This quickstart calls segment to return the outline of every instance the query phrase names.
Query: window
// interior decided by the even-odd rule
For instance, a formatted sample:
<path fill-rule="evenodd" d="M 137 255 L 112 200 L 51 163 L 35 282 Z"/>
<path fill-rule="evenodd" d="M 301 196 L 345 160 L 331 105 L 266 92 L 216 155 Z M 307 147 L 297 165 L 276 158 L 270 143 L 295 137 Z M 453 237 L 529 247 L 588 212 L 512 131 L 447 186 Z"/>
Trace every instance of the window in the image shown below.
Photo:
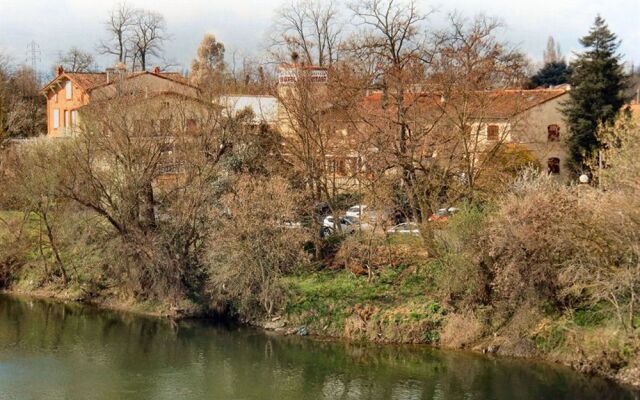
<path fill-rule="evenodd" d="M 345 160 L 341 158 L 335 160 L 336 170 L 337 174 L 342 176 L 346 175 L 346 167 Z"/>
<path fill-rule="evenodd" d="M 494 141 L 499 139 L 499 127 L 496 125 L 489 125 L 487 128 L 487 140 L 489 140 Z"/>
<path fill-rule="evenodd" d="M 77 121 L 78 115 L 76 110 L 72 111 L 71 112 L 71 126 L 76 126 L 78 123 L 78 119 Z"/>
<path fill-rule="evenodd" d="M 160 119 L 159 122 L 158 126 L 159 128 L 159 132 L 157 132 L 161 135 L 167 135 L 170 133 L 171 125 L 171 121 L 168 119 Z"/>
<path fill-rule="evenodd" d="M 553 124 L 548 126 L 548 141 L 551 142 L 555 142 L 560 140 L 560 128 L 557 124 Z"/>
<path fill-rule="evenodd" d="M 72 97 L 72 85 L 71 81 L 66 80 L 65 87 L 66 99 L 71 99 Z"/>
<path fill-rule="evenodd" d="M 197 124 L 195 119 L 187 119 L 186 124 L 186 126 L 187 132 L 192 133 L 196 131 L 197 129 Z"/>
<path fill-rule="evenodd" d="M 559 158 L 553 157 L 548 159 L 548 173 L 554 175 L 556 175 L 560 173 L 560 162 Z"/>
<path fill-rule="evenodd" d="M 67 128 L 71 126 L 70 116 L 70 112 L 67 110 L 65 110 L 64 113 L 64 127 Z"/>
<path fill-rule="evenodd" d="M 58 129 L 60 125 L 60 114 L 59 109 L 53 109 L 53 127 L 54 129 Z"/>

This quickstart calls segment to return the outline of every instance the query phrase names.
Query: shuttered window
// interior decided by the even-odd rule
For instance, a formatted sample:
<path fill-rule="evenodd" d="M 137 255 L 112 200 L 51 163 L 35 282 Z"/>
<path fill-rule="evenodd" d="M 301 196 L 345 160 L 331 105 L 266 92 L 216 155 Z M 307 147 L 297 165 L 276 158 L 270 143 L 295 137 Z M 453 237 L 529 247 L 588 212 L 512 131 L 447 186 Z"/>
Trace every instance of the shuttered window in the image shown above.
<path fill-rule="evenodd" d="M 489 125 L 487 128 L 487 140 L 491 140 L 494 141 L 499 139 L 499 127 L 496 125 Z"/>
<path fill-rule="evenodd" d="M 72 85 L 71 81 L 66 81 L 65 86 L 66 99 L 71 99 L 72 97 Z"/>
<path fill-rule="evenodd" d="M 60 114 L 59 109 L 53 109 L 53 127 L 54 129 L 58 129 L 60 126 Z"/>

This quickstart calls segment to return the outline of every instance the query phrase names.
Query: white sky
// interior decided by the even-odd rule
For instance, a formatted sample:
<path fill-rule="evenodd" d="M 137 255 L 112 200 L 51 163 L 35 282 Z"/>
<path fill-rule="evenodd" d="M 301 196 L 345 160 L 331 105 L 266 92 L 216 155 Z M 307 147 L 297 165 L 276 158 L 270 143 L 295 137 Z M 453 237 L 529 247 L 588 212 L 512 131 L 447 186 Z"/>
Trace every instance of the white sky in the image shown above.
<path fill-rule="evenodd" d="M 623 42 L 621 50 L 627 60 L 640 66 L 640 0 L 436 0 L 432 1 L 416 0 L 423 8 L 434 7 L 439 11 L 431 18 L 435 25 L 442 21 L 447 13 L 455 9 L 470 17 L 479 13 L 500 18 L 507 26 L 504 36 L 512 43 L 517 45 L 535 60 L 541 59 L 548 36 L 553 35 L 560 44 L 565 55 L 580 48 L 578 38 L 587 33 L 596 15 L 600 13 Z M 25 62 L 28 42 L 34 41 L 39 44 L 41 56 L 38 66 L 40 70 L 49 70 L 56 60 L 58 53 L 74 46 L 93 52 L 99 40 L 105 37 L 103 21 L 118 0 L 0 0 L 0 52 L 8 53 L 16 63 Z M 281 4 L 282 0 L 128 0 L 129 5 L 158 11 L 164 15 L 172 38 L 165 46 L 166 56 L 187 68 L 204 33 L 211 32 L 226 44 L 228 56 L 235 50 L 247 54 L 258 54 L 266 42 L 265 38 L 276 8 Z M 111 60 L 99 58 L 99 64 L 104 67 Z"/>

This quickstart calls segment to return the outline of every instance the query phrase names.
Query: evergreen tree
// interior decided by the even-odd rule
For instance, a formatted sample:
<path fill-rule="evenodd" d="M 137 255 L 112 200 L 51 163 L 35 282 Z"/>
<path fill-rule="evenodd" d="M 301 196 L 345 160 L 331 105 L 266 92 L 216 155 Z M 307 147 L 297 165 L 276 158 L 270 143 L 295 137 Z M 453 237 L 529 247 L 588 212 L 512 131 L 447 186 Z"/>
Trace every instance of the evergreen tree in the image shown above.
<path fill-rule="evenodd" d="M 529 86 L 530 88 L 547 87 L 568 83 L 572 72 L 571 67 L 568 66 L 564 60 L 545 64 L 543 68 L 538 71 L 535 75 L 530 78 Z"/>
<path fill-rule="evenodd" d="M 618 112 L 625 103 L 625 94 L 626 80 L 621 61 L 621 57 L 617 52 L 620 42 L 615 34 L 610 31 L 604 19 L 598 16 L 588 35 L 580 39 L 581 44 L 585 47 L 585 51 L 579 55 L 576 61 L 572 63 L 573 73 L 570 79 L 572 87 L 569 100 L 565 104 L 562 111 L 566 119 L 570 135 L 568 139 L 569 153 L 568 165 L 576 175 L 589 170 L 584 160 L 601 146 L 596 134 L 599 125 L 612 123 L 615 119 Z"/>

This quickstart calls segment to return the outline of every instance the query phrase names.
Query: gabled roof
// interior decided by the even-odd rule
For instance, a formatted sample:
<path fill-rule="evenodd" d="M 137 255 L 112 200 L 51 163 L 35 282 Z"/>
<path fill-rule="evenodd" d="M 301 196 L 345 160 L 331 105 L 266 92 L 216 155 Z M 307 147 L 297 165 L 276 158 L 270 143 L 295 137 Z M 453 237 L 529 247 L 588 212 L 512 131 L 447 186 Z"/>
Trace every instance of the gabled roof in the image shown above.
<path fill-rule="evenodd" d="M 486 92 L 485 112 L 489 116 L 496 118 L 508 118 L 520 113 L 527 111 L 535 107 L 557 98 L 569 92 L 564 89 L 537 89 L 531 90 L 513 89 L 511 90 L 502 90 Z"/>
<path fill-rule="evenodd" d="M 506 119 L 529 110 L 535 107 L 568 93 L 567 89 L 536 89 L 532 90 L 516 89 L 503 89 L 505 90 L 482 91 L 475 92 L 466 96 L 466 111 L 477 118 Z M 446 112 L 447 107 L 451 107 L 453 103 L 462 104 L 462 102 L 455 99 L 448 99 L 440 94 L 432 93 L 412 93 L 405 95 L 404 106 L 414 105 L 422 111 L 431 111 L 435 113 L 439 111 Z M 363 105 L 371 109 L 381 108 L 384 97 L 382 92 L 375 92 L 364 97 Z M 393 101 L 389 95 L 389 102 Z"/>
<path fill-rule="evenodd" d="M 68 79 L 87 92 L 99 87 L 103 87 L 114 83 L 114 79 L 107 83 L 107 76 L 106 72 L 93 73 L 77 72 L 63 72 L 50 81 L 41 89 L 41 93 L 45 94 L 47 90 L 64 79 Z M 141 76 L 142 75 L 152 75 L 184 85 L 198 89 L 196 87 L 188 83 L 187 79 L 183 77 L 180 73 L 174 72 L 162 72 L 158 73 L 147 71 L 138 71 L 140 72 L 126 73 L 125 79 L 129 79 Z"/>
<path fill-rule="evenodd" d="M 41 89 L 41 93 L 45 93 L 51 87 L 65 78 L 68 79 L 84 90 L 88 91 L 106 81 L 106 73 L 92 73 L 76 72 L 72 73 L 64 72 L 57 76 L 49 82 Z"/>
<path fill-rule="evenodd" d="M 146 101 L 158 98 L 169 97 L 179 98 L 184 100 L 201 104 L 205 106 L 211 107 L 215 106 L 212 103 L 205 101 L 200 98 L 187 95 L 183 93 L 179 93 L 171 90 L 165 90 L 149 93 L 139 93 L 127 94 L 113 98 L 106 98 L 95 101 L 81 107 L 81 109 L 99 106 L 106 104 L 113 103 L 114 101 L 122 103 L 140 104 Z"/>
<path fill-rule="evenodd" d="M 149 75 L 172 81 L 183 85 L 192 87 L 197 89 L 197 87 L 189 83 L 187 79 L 183 77 L 180 73 L 174 72 L 159 72 L 159 73 L 147 71 L 140 71 L 136 72 L 128 73 L 125 76 L 125 80 L 136 78 L 145 75 Z M 99 87 L 103 87 L 114 83 L 114 80 L 107 83 L 105 73 L 102 73 L 104 77 L 101 83 L 90 88 L 89 91 Z"/>

